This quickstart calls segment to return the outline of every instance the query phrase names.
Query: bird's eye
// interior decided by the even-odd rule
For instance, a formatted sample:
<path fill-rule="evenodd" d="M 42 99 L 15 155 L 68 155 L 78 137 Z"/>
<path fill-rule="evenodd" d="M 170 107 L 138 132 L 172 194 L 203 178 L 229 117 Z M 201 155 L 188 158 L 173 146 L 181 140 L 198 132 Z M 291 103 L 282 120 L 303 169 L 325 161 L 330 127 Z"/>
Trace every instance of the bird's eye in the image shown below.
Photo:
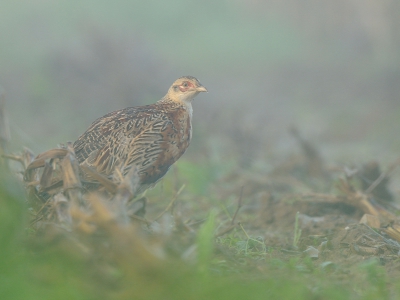
<path fill-rule="evenodd" d="M 188 83 L 186 82 L 184 82 L 183 85 L 184 87 L 188 87 Z"/>

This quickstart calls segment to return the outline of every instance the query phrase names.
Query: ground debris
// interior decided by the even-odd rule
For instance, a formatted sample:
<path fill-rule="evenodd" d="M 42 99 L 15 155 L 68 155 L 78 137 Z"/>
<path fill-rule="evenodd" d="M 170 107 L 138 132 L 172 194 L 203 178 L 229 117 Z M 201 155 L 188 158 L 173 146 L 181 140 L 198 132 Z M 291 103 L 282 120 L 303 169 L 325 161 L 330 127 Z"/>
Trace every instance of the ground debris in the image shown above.
<path fill-rule="evenodd" d="M 349 255 L 352 253 L 364 256 L 374 256 L 379 255 L 393 258 L 393 255 L 397 256 L 400 249 L 400 244 L 393 240 L 382 231 L 378 232 L 374 230 L 370 227 L 364 224 L 355 224 L 342 229 L 332 242 L 335 246 L 343 250 L 342 254 L 346 253 Z"/>
<path fill-rule="evenodd" d="M 312 272 L 312 265 L 327 272 L 346 272 L 367 258 L 377 258 L 381 263 L 392 262 L 390 271 L 395 273 L 400 249 L 400 222 L 390 201 L 375 201 L 377 196 L 372 193 L 374 185 L 378 188 L 381 175 L 367 188 L 361 186 L 356 168 L 349 172 L 339 168 L 330 173 L 320 156 L 311 157 L 316 150 L 307 150 L 310 146 L 302 139 L 305 155 L 301 158 L 287 161 L 267 173 L 236 169 L 217 181 L 213 191 L 220 202 L 213 202 L 212 206 L 215 211 L 215 228 L 208 236 L 216 242 L 215 253 L 224 261 L 234 261 L 238 266 L 253 265 L 262 270 L 268 270 L 264 262 L 276 259 L 288 262 L 298 262 L 297 268 L 303 272 Z M 133 167 L 125 177 L 116 170 L 114 178 L 106 178 L 94 170 L 80 166 L 77 162 L 71 144 L 67 144 L 35 156 L 27 148 L 22 154 L 3 156 L 19 162 L 23 168 L 23 178 L 32 215 L 31 226 L 36 238 L 51 248 L 62 249 L 70 255 L 91 265 L 95 276 L 111 285 L 120 283 L 127 279 L 146 280 L 166 271 L 164 267 L 171 258 L 195 265 L 199 249 L 196 239 L 203 224 L 207 225 L 211 209 L 207 197 L 178 201 L 186 192 L 186 182 L 177 183 L 171 197 L 164 200 L 165 208 L 150 211 L 150 217 L 145 217 L 146 203 L 155 204 L 153 199 L 145 197 L 135 198 L 138 184 L 138 175 Z M 89 173 L 98 182 L 94 187 L 81 180 L 81 172 Z M 126 293 L 132 293 L 129 282 L 125 282 Z M 119 272 L 125 275 L 116 278 L 114 274 Z"/>
<path fill-rule="evenodd" d="M 373 161 L 363 165 L 361 169 L 357 174 L 357 176 L 360 180 L 362 185 L 362 190 L 367 193 L 371 193 L 378 201 L 393 201 L 393 197 L 392 193 L 388 190 L 389 179 L 388 175 L 390 175 L 390 171 L 385 173 L 381 172 L 380 166 L 378 162 Z M 393 169 L 397 166 L 399 162 L 398 161 L 388 169 Z"/>
<path fill-rule="evenodd" d="M 364 214 L 360 221 L 360 224 L 365 224 L 372 228 L 380 228 L 380 221 L 378 217 L 376 216 L 371 215 L 367 214 Z"/>
<path fill-rule="evenodd" d="M 67 226 L 72 225 L 73 216 L 76 215 L 84 216 L 83 211 L 94 210 L 93 195 L 96 192 L 98 198 L 113 204 L 113 209 L 120 218 L 126 220 L 129 214 L 143 214 L 145 210 L 146 199 L 140 199 L 140 205 L 135 205 L 129 202 L 135 197 L 135 193 L 138 183 L 138 176 L 134 168 L 124 177 L 121 175 L 114 181 L 106 179 L 98 184 L 87 186 L 81 179 L 80 175 L 82 172 L 81 167 L 76 160 L 73 148 L 71 142 L 57 148 L 49 150 L 40 154 L 35 157 L 30 150 L 25 149 L 23 153 L 19 155 L 7 155 L 6 158 L 20 162 L 23 168 L 23 179 L 27 192 L 29 202 L 33 210 L 33 219 L 31 224 L 37 228 L 41 227 L 40 222 L 53 222 Z M 90 232 L 90 226 L 84 222 L 80 225 L 86 228 L 86 232 Z M 95 178 L 100 178 L 102 175 L 93 170 L 89 170 L 94 174 Z"/>

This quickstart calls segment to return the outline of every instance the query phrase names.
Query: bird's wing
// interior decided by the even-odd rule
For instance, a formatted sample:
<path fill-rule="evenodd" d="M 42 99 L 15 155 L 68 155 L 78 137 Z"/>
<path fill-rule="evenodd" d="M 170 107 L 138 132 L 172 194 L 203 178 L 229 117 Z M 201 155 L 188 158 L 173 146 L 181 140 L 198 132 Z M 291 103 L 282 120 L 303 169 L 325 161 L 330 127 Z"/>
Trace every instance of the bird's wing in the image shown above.
<path fill-rule="evenodd" d="M 151 105 L 143 107 L 129 108 L 107 114 L 103 117 L 96 120 L 83 135 L 82 134 L 74 144 L 75 153 L 77 158 L 80 163 L 96 169 L 98 172 L 108 176 L 112 174 L 117 166 L 123 173 L 127 173 L 130 168 L 133 164 L 137 165 L 139 169 L 144 169 L 149 164 L 157 159 L 157 155 L 163 151 L 161 145 L 164 139 L 163 131 L 167 128 L 171 129 L 172 124 L 166 115 L 161 111 L 155 109 Z"/>

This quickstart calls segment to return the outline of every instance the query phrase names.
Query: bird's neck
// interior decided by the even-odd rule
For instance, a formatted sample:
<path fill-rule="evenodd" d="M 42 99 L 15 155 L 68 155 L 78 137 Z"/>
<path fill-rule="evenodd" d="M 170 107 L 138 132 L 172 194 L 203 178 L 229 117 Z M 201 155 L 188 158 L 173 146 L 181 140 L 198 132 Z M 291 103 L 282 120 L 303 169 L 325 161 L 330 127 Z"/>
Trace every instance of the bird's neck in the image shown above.
<path fill-rule="evenodd" d="M 156 103 L 164 105 L 167 104 L 171 109 L 175 109 L 182 108 L 187 110 L 191 118 L 193 112 L 192 103 L 191 103 L 193 99 L 179 100 L 181 99 L 172 99 L 168 94 Z"/>

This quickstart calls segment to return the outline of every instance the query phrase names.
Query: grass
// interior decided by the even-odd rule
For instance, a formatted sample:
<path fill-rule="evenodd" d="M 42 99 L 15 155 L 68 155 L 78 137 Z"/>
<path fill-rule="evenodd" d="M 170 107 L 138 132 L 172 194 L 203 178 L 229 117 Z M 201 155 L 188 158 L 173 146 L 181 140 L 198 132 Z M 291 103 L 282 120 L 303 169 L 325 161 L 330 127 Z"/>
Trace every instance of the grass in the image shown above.
<path fill-rule="evenodd" d="M 302 231 L 299 227 L 299 212 L 296 213 L 294 229 L 293 240 L 293 246 L 296 250 L 298 247 L 298 243 L 300 239 Z"/>
<path fill-rule="evenodd" d="M 389 289 L 393 284 L 377 259 L 368 260 L 358 265 L 355 270 L 360 275 L 346 281 L 338 280 L 337 275 L 345 271 L 342 266 L 327 262 L 315 264 L 311 258 L 298 255 L 289 259 L 275 257 L 281 251 L 275 247 L 267 247 L 262 237 L 252 236 L 242 223 L 227 235 L 218 238 L 214 237 L 224 212 L 214 208 L 208 213 L 206 221 L 196 230 L 194 243 L 181 242 L 192 234 L 181 232 L 176 236 L 158 236 L 148 239 L 137 233 L 137 227 L 131 224 L 127 226 L 103 222 L 95 218 L 94 224 L 99 228 L 96 234 L 84 234 L 78 231 L 68 232 L 54 225 L 47 226 L 45 231 L 28 231 L 28 210 L 24 198 L 23 189 L 19 184 L 3 173 L 0 190 L 0 227 L 1 233 L 0 254 L 0 293 L 3 299 L 184 299 L 370 299 L 392 299 L 393 288 Z M 194 249 L 194 256 L 178 257 L 165 251 L 171 244 Z M 293 246 L 298 246 L 300 234 L 298 213 L 296 213 Z M 188 185 L 197 183 L 189 180 Z"/>

